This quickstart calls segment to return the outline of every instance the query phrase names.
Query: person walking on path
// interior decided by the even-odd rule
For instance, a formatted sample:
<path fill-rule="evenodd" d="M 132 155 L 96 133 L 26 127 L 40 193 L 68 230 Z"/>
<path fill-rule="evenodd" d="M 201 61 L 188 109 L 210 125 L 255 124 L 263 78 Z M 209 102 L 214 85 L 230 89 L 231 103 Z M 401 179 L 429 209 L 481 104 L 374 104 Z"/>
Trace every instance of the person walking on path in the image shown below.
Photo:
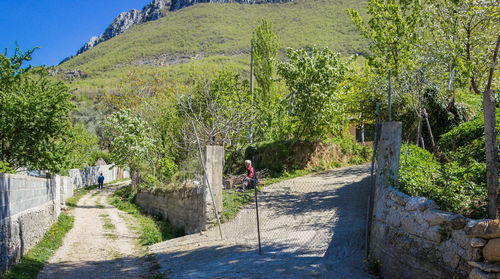
<path fill-rule="evenodd" d="M 103 187 L 104 177 L 102 174 L 102 172 L 98 178 L 99 189 L 102 190 Z"/>

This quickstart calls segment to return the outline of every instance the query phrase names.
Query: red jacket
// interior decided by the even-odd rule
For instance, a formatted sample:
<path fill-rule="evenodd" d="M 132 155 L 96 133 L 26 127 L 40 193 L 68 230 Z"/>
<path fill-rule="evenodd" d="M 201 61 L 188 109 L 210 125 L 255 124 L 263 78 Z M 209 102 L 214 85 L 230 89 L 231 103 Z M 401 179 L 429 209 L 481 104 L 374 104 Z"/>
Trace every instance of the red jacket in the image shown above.
<path fill-rule="evenodd" d="M 249 168 L 247 168 L 247 177 L 252 178 L 254 177 L 254 170 L 252 166 L 249 166 Z"/>

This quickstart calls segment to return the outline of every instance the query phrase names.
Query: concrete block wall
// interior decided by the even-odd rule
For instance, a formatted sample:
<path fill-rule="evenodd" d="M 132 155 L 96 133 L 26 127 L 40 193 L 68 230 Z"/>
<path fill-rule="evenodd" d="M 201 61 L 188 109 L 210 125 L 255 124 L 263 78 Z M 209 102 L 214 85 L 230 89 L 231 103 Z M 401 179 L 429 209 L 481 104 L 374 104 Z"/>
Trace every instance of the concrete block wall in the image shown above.
<path fill-rule="evenodd" d="M 12 174 L 6 174 L 0 173 L 0 192 L 1 196 L 0 203 L 1 207 L 0 214 L 0 220 L 10 216 L 15 215 L 31 208 L 40 206 L 52 201 L 56 198 L 56 190 L 54 186 L 52 186 L 49 179 L 32 177 Z"/>
<path fill-rule="evenodd" d="M 0 274 L 4 273 L 18 261 L 20 257 L 26 253 L 42 239 L 45 233 L 57 219 L 59 215 L 61 206 L 61 187 L 71 187 L 61 182 L 67 179 L 57 178 L 49 179 L 10 174 L 0 174 L 1 211 L 0 226 Z"/>

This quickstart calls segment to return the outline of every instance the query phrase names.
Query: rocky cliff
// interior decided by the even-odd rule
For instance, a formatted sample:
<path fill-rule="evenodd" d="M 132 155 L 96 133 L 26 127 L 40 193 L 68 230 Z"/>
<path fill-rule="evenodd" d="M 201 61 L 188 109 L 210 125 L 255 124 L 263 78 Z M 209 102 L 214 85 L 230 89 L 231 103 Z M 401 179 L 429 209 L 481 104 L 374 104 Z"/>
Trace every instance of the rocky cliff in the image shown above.
<path fill-rule="evenodd" d="M 124 32 L 132 26 L 150 21 L 156 20 L 167 15 L 170 12 L 174 11 L 199 3 L 229 3 L 252 4 L 280 3 L 290 2 L 294 0 L 154 0 L 144 7 L 141 11 L 133 9 L 128 12 L 123 12 L 118 15 L 101 35 L 92 37 L 78 50 L 76 56 L 90 49 L 100 43 L 116 36 Z M 63 59 L 60 64 L 72 58 L 74 56 Z"/>

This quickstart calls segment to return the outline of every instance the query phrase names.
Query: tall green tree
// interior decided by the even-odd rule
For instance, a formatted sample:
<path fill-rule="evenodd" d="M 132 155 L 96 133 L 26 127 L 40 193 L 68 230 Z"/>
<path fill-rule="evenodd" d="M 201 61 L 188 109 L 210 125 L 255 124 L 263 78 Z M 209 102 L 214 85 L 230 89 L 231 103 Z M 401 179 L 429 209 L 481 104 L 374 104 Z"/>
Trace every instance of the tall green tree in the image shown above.
<path fill-rule="evenodd" d="M 362 35 L 371 41 L 370 48 L 373 54 L 369 56 L 370 64 L 378 68 L 380 73 L 384 73 L 391 69 L 396 76 L 399 72 L 402 66 L 412 66 L 415 52 L 415 46 L 419 39 L 417 31 L 421 26 L 423 20 L 421 12 L 422 6 L 420 0 L 369 0 L 367 7 L 367 12 L 370 18 L 366 24 L 361 17 L 358 11 L 351 9 L 347 11 L 351 19 L 360 31 Z"/>
<path fill-rule="evenodd" d="M 345 116 L 345 104 L 341 101 L 344 91 L 341 86 L 344 80 L 348 68 L 340 58 L 340 54 L 331 52 L 328 48 L 321 50 L 314 47 L 310 55 L 304 49 L 294 50 L 289 48 L 286 52 L 290 62 L 283 62 L 278 65 L 278 74 L 283 77 L 291 93 L 288 97 L 289 105 L 289 112 L 294 123 L 295 136 L 307 139 L 319 139 L 331 134 L 338 134 L 341 130 L 341 126 Z"/>
<path fill-rule="evenodd" d="M 34 169 L 44 169 L 53 172 L 61 172 L 68 168 L 68 142 L 72 139 L 70 114 L 75 108 L 71 101 L 71 94 L 67 86 L 60 82 L 54 82 L 49 79 L 45 68 L 34 69 L 30 67 L 23 67 L 23 63 L 30 60 L 34 49 L 22 53 L 17 47 L 13 56 L 9 58 L 5 54 L 0 54 L 0 160 L 9 163 L 12 168 L 17 169 L 23 167 Z"/>
<path fill-rule="evenodd" d="M 254 75 L 257 82 L 262 91 L 260 97 L 261 101 L 269 99 L 272 89 L 273 81 L 275 73 L 275 58 L 278 52 L 279 45 L 277 37 L 272 30 L 272 23 L 263 19 L 260 25 L 254 31 L 251 41 L 253 47 L 254 71 Z"/>

